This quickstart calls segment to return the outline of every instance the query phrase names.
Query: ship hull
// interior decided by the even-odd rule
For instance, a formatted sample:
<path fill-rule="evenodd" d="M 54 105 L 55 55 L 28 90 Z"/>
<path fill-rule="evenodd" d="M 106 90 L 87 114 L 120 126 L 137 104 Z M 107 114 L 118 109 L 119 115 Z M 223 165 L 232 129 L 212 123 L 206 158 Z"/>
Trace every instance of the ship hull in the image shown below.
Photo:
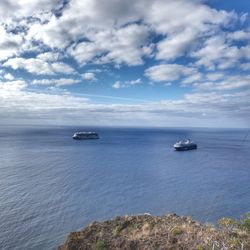
<path fill-rule="evenodd" d="M 73 137 L 74 140 L 88 140 L 95 139 L 99 139 L 99 137 Z"/>
<path fill-rule="evenodd" d="M 76 132 L 72 137 L 73 139 L 78 140 L 84 140 L 95 139 L 99 139 L 99 137 L 98 133 L 94 132 Z"/>
<path fill-rule="evenodd" d="M 174 147 L 176 151 L 182 151 L 193 150 L 197 149 L 197 145 L 191 145 L 193 146 L 188 146 L 178 147 Z"/>

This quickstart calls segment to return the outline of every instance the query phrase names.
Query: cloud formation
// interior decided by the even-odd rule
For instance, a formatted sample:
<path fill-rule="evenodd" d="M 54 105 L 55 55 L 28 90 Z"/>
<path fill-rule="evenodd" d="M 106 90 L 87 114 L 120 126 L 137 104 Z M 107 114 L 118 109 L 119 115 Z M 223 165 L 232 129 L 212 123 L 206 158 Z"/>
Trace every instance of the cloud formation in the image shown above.
<path fill-rule="evenodd" d="M 54 85 L 59 87 L 62 86 L 72 85 L 76 84 L 80 82 L 81 81 L 77 79 L 67 78 L 60 78 L 58 79 L 46 79 L 34 80 L 33 79 L 32 84 L 37 85 Z"/>
<path fill-rule="evenodd" d="M 17 58 L 12 58 L 7 61 L 3 63 L 3 67 L 10 67 L 15 70 L 19 69 L 23 69 L 30 73 L 38 75 L 53 75 L 58 73 L 69 74 L 73 74 L 75 70 L 68 65 L 64 63 L 60 62 L 56 62 L 50 63 L 40 59 L 36 58 L 31 58 L 25 59 L 27 58 L 21 58 L 15 57 Z"/>
<path fill-rule="evenodd" d="M 161 82 L 166 81 L 166 82 L 179 80 L 182 77 L 186 77 L 196 73 L 196 69 L 177 64 L 159 64 L 161 65 L 153 66 L 151 67 L 146 70 L 145 73 L 146 76 L 153 81 L 157 82 Z"/>
<path fill-rule="evenodd" d="M 109 116 L 107 110 L 114 116 L 121 114 L 140 114 L 144 117 L 155 117 L 161 113 L 173 116 L 197 118 L 202 119 L 215 116 L 228 118 L 229 111 L 235 117 L 241 114 L 249 121 L 248 109 L 250 61 L 250 30 L 248 13 L 242 13 L 236 10 L 228 11 L 210 6 L 210 1 L 194 0 L 105 0 L 70 0 L 66 1 L 50 0 L 8 0 L 0 2 L 0 91 L 1 106 L 5 111 L 23 108 L 24 112 L 31 110 L 33 103 L 40 112 L 44 108 L 53 111 L 53 105 L 67 111 L 66 104 L 80 116 L 81 111 L 99 113 Z M 128 100 L 126 105 L 116 103 L 102 104 L 94 98 L 86 100 L 77 96 L 83 94 L 86 90 L 98 96 L 99 90 L 104 95 L 124 93 L 133 96 L 141 97 L 151 102 L 142 104 L 134 104 L 130 96 L 120 96 Z M 48 105 L 42 103 L 42 98 L 48 98 Z M 34 96 L 39 101 L 36 106 L 32 100 Z M 166 90 L 166 97 L 163 96 L 162 85 Z M 182 92 L 182 96 L 176 97 L 175 92 Z M 152 94 L 148 94 L 148 88 L 152 88 Z M 20 99 L 20 103 L 12 98 Z M 79 84 L 88 82 L 93 84 Z M 17 104 L 12 106 L 11 101 Z M 172 97 L 169 91 L 173 91 Z M 80 105 L 84 101 L 84 107 Z"/>
<path fill-rule="evenodd" d="M 82 78 L 85 80 L 89 80 L 92 81 L 96 80 L 96 78 L 95 73 L 91 72 L 87 72 L 87 73 L 82 74 Z"/>

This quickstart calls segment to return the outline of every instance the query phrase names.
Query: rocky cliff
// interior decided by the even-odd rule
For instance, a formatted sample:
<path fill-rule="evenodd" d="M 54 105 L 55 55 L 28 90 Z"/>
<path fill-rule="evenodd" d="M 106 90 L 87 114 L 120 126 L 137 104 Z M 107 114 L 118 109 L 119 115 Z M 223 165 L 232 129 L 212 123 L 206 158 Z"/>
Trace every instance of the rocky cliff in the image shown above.
<path fill-rule="evenodd" d="M 111 220 L 100 222 L 94 222 L 78 232 L 74 232 L 70 233 L 65 243 L 58 248 L 61 250 L 93 250 L 124 249 L 129 250 L 173 249 L 201 250 L 210 249 L 235 249 L 250 250 L 250 233 L 249 229 L 250 223 L 250 215 L 245 216 L 243 220 L 237 221 L 228 218 L 224 218 L 218 222 L 218 228 L 211 225 L 205 225 L 198 222 L 189 217 L 181 217 L 174 214 L 168 214 L 160 217 L 147 214 L 143 214 L 145 215 L 117 217 Z"/>

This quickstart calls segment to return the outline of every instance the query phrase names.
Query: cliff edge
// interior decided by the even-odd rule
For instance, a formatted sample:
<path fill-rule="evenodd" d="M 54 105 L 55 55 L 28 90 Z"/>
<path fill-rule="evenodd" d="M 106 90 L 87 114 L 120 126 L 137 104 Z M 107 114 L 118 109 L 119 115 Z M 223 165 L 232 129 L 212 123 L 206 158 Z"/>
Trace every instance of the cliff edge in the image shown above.
<path fill-rule="evenodd" d="M 65 243 L 59 247 L 59 250 L 97 250 L 120 249 L 133 250 L 170 249 L 194 250 L 217 249 L 233 249 L 250 250 L 250 214 L 245 215 L 242 220 L 238 221 L 228 218 L 224 218 L 219 221 L 217 229 L 211 225 L 202 224 L 189 217 L 182 217 L 175 214 L 169 214 L 162 216 L 155 216 L 148 214 L 142 214 L 144 215 L 118 217 L 102 222 L 94 222 L 80 231 L 70 233 Z"/>

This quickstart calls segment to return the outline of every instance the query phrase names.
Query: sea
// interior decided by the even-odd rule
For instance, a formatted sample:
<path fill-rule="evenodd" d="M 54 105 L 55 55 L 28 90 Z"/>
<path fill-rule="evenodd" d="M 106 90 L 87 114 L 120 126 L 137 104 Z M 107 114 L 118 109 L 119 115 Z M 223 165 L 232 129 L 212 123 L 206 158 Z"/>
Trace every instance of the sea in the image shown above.
<path fill-rule="evenodd" d="M 119 215 L 127 215 L 149 213 L 156 215 L 162 215 L 168 213 L 174 213 L 184 216 L 190 216 L 205 223 L 214 223 L 223 216 L 237 218 L 250 210 L 250 138 L 245 139 L 247 129 L 163 128 L 113 128 L 70 126 L 53 126 L 49 127 L 39 126 L 0 126 L 0 249 L 4 250 L 15 249 L 55 249 L 64 242 L 69 232 L 79 230 L 91 222 L 109 219 Z M 189 151 L 181 152 L 174 151 L 172 145 L 180 139 L 193 139 L 198 145 L 198 149 Z M 100 140 L 73 140 L 72 136 L 75 131 L 97 131 L 100 136 Z"/>

